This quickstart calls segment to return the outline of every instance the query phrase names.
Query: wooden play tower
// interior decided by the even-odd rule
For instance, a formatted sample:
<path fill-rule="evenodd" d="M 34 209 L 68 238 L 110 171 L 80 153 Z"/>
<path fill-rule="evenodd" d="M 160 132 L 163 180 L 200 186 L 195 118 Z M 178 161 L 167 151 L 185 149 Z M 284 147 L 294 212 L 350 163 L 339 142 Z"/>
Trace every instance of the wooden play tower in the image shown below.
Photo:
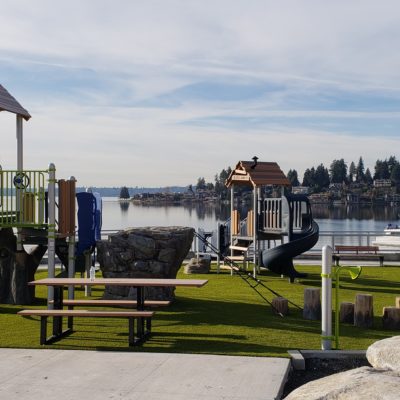
<path fill-rule="evenodd" d="M 231 236 L 230 240 L 231 256 L 233 259 L 241 257 L 239 253 L 247 252 L 249 247 L 253 245 L 253 262 L 256 267 L 260 240 L 270 240 L 281 239 L 283 233 L 287 231 L 288 219 L 282 217 L 288 214 L 285 209 L 282 199 L 284 195 L 284 188 L 291 186 L 289 181 L 276 162 L 259 162 L 257 157 L 253 157 L 253 161 L 239 161 L 227 179 L 225 184 L 231 190 Z M 246 186 L 252 189 L 252 208 L 242 220 L 240 217 L 235 190 L 238 187 Z M 279 197 L 266 199 L 265 192 L 265 187 L 275 187 L 275 192 L 279 192 Z"/>
<path fill-rule="evenodd" d="M 253 275 L 260 271 L 260 266 L 266 267 L 272 271 L 280 274 L 289 276 L 291 280 L 302 275 L 295 270 L 293 264 L 293 258 L 314 246 L 318 240 L 319 230 L 318 226 L 312 217 L 311 206 L 306 196 L 290 194 L 286 189 L 291 184 L 276 162 L 258 162 L 258 157 L 253 157 L 253 161 L 239 161 L 227 179 L 226 185 L 231 191 L 230 260 L 249 260 L 250 248 L 253 252 L 252 260 L 254 264 Z M 251 189 L 252 197 L 252 207 L 241 219 L 238 207 L 239 203 L 235 197 L 235 188 L 239 186 L 246 186 Z"/>

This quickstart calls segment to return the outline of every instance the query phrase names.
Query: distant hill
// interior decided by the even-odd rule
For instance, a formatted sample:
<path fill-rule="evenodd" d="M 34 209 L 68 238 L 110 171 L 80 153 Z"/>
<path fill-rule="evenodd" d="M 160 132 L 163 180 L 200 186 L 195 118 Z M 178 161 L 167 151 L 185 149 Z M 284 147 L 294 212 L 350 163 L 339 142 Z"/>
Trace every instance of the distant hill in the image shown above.
<path fill-rule="evenodd" d="M 167 192 L 174 193 L 183 193 L 187 191 L 189 187 L 172 186 L 168 187 L 147 188 L 143 187 L 129 187 L 128 189 L 131 197 L 136 194 L 147 193 L 163 193 Z M 119 197 L 121 187 L 91 187 L 93 192 L 98 192 L 103 197 Z M 87 188 L 85 187 L 77 187 L 76 190 L 77 193 L 81 192 L 85 192 Z"/>

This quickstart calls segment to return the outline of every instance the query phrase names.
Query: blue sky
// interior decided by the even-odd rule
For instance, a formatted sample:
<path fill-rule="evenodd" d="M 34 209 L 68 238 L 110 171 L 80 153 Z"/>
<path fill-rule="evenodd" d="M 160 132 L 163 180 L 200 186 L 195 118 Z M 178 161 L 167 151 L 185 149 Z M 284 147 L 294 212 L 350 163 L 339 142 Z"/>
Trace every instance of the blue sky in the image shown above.
<path fill-rule="evenodd" d="M 25 168 L 41 168 L 54 161 L 60 178 L 74 175 L 82 186 L 161 186 L 194 184 L 200 175 L 211 182 L 216 172 L 241 160 L 250 160 L 255 154 L 263 161 L 276 161 L 285 172 L 294 167 L 301 176 L 305 169 L 323 163 L 327 168 L 334 159 L 344 158 L 349 164 L 362 156 L 367 167 L 373 168 L 376 160 L 395 155 L 399 160 L 400 84 L 400 3 L 396 1 L 295 1 L 221 0 L 97 1 L 3 0 L 0 16 L 0 82 L 31 112 L 32 118 L 24 127 Z M 1 140 L 0 163 L 4 169 L 16 167 L 15 119 L 11 114 L 0 113 Z"/>

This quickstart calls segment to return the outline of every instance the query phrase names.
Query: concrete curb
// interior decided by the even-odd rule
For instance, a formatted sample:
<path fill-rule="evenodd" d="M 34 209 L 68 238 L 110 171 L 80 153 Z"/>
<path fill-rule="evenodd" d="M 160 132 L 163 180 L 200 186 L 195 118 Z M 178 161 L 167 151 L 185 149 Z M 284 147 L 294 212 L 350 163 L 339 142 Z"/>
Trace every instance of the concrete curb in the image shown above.
<path fill-rule="evenodd" d="M 344 359 L 351 358 L 366 359 L 366 350 L 303 350 L 289 350 L 288 353 L 291 359 L 291 366 L 296 370 L 305 370 L 305 359 Z"/>

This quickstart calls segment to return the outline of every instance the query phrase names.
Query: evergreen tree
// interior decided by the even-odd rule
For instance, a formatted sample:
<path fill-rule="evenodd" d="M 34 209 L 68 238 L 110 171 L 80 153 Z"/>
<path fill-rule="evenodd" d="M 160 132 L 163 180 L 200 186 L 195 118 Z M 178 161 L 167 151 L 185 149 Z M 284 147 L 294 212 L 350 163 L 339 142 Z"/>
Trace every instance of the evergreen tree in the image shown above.
<path fill-rule="evenodd" d="M 196 185 L 196 190 L 201 190 L 206 188 L 206 184 L 205 179 L 204 177 L 199 177 Z"/>
<path fill-rule="evenodd" d="M 360 157 L 356 168 L 356 181 L 357 183 L 361 183 L 364 182 L 365 175 L 364 170 L 364 163 L 362 157 Z"/>
<path fill-rule="evenodd" d="M 395 156 L 390 156 L 387 162 L 389 171 L 390 176 L 391 175 L 393 170 L 395 166 L 399 164 Z"/>
<path fill-rule="evenodd" d="M 365 172 L 365 182 L 369 185 L 370 185 L 374 182 L 373 181 L 370 170 L 369 169 L 368 167 Z"/>
<path fill-rule="evenodd" d="M 339 160 L 334 160 L 331 165 L 330 168 L 330 179 L 332 183 L 341 183 L 346 182 L 347 172 L 347 166 L 343 158 Z"/>
<path fill-rule="evenodd" d="M 356 168 L 354 162 L 352 161 L 350 165 L 349 170 L 348 180 L 350 183 L 353 182 L 354 178 L 356 174 Z"/>
<path fill-rule="evenodd" d="M 214 180 L 215 178 L 214 190 L 217 195 L 218 196 L 222 199 L 224 199 L 228 198 L 228 190 L 225 184 L 226 179 L 228 178 L 232 170 L 229 166 L 226 170 L 224 169 L 218 174 L 216 174 Z"/>
<path fill-rule="evenodd" d="M 129 191 L 127 187 L 126 186 L 122 186 L 120 191 L 119 198 L 122 199 L 129 199 L 130 197 Z"/>
<path fill-rule="evenodd" d="M 306 171 L 304 173 L 302 185 L 305 186 L 310 187 L 314 187 L 315 181 L 315 170 L 313 166 L 311 169 L 306 169 Z"/>
<path fill-rule="evenodd" d="M 330 181 L 328 169 L 323 166 L 323 164 L 320 164 L 316 169 L 315 171 L 314 180 L 315 187 L 317 191 L 321 191 L 321 190 L 329 187 Z"/>
<path fill-rule="evenodd" d="M 390 177 L 389 168 L 387 160 L 383 161 L 381 160 L 377 160 L 376 163 L 375 167 L 374 180 L 377 179 L 389 179 Z"/>
<path fill-rule="evenodd" d="M 298 174 L 296 170 L 294 169 L 290 169 L 287 175 L 287 177 L 291 184 L 291 186 L 299 186 L 300 184 L 298 178 Z"/>
<path fill-rule="evenodd" d="M 390 178 L 395 184 L 399 184 L 400 182 L 400 164 L 398 163 L 394 165 L 392 169 Z"/>

